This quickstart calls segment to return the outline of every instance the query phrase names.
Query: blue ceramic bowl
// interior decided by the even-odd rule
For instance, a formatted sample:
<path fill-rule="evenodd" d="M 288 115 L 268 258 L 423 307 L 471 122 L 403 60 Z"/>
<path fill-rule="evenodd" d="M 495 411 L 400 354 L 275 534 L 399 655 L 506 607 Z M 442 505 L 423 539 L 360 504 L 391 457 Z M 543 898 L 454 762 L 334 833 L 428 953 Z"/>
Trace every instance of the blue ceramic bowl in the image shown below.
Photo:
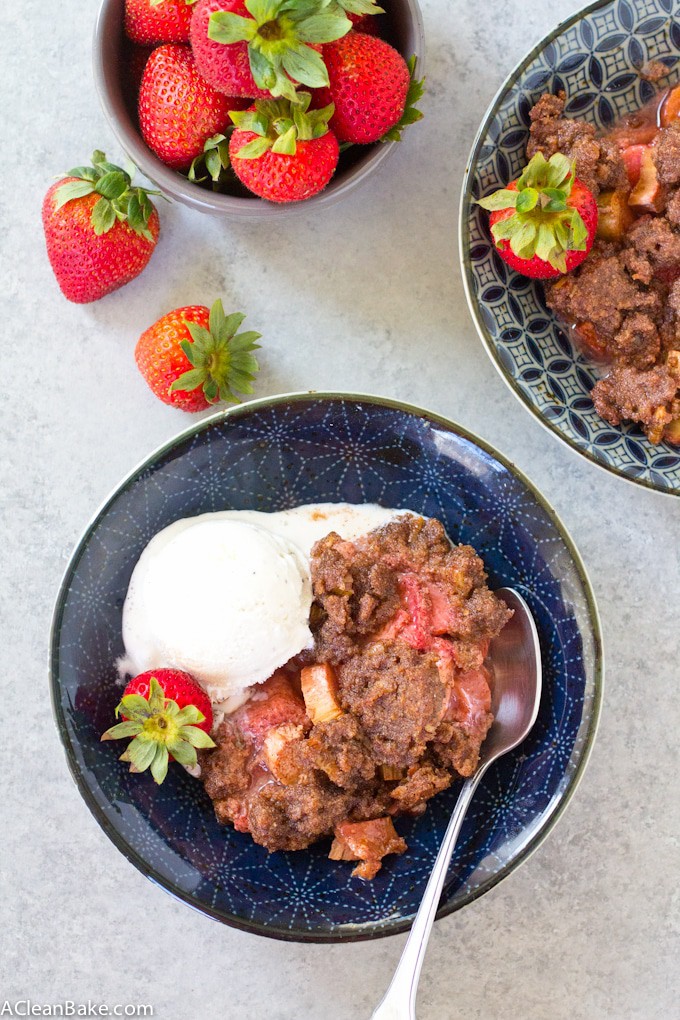
<path fill-rule="evenodd" d="M 629 480 L 659 491 L 680 496 L 680 448 L 669 444 L 651 445 L 638 426 L 612 427 L 596 413 L 589 395 L 597 376 L 594 366 L 573 347 L 569 338 L 546 307 L 541 284 L 518 275 L 507 268 L 494 250 L 488 227 L 488 214 L 472 202 L 517 177 L 524 165 L 530 109 L 543 93 L 564 90 L 568 98 L 566 114 L 592 122 L 599 129 L 610 128 L 619 117 L 642 106 L 656 90 L 635 72 L 648 60 L 658 59 L 675 68 L 680 51 L 680 4 L 675 0 L 600 0 L 561 24 L 530 52 L 504 83 L 487 112 L 474 143 L 463 186 L 460 220 L 460 245 L 463 274 L 469 305 L 481 338 L 498 371 L 525 407 L 551 432 L 594 463 Z"/>
<path fill-rule="evenodd" d="M 327 841 L 303 852 L 269 854 L 246 835 L 218 825 L 202 786 L 177 767 L 159 789 L 147 774 L 132 776 L 118 760 L 119 747 L 99 740 L 119 699 L 114 662 L 121 653 L 121 610 L 134 563 L 154 534 L 178 518 L 226 508 L 248 508 L 271 511 L 315 501 L 374 501 L 390 507 L 406 507 L 441 519 L 454 540 L 472 544 L 484 558 L 492 586 L 510 585 L 521 591 L 536 616 L 545 664 L 544 695 L 537 724 L 528 741 L 488 771 L 467 817 L 442 898 L 440 914 L 447 914 L 486 892 L 535 849 L 559 817 L 582 772 L 595 732 L 601 695 L 602 669 L 600 629 L 591 588 L 570 538 L 544 499 L 508 461 L 453 423 L 419 409 L 368 396 L 297 394 L 256 401 L 200 421 L 156 452 L 124 480 L 93 520 L 75 551 L 57 599 L 52 636 L 52 691 L 55 714 L 72 774 L 90 810 L 117 847 L 149 878 L 206 914 L 243 929 L 278 938 L 305 941 L 338 941 L 378 937 L 407 929 L 417 907 L 458 789 L 454 788 L 431 801 L 423 817 L 396 822 L 410 847 L 404 856 L 390 857 L 372 884 L 350 878 L 351 865 L 327 860 Z"/>

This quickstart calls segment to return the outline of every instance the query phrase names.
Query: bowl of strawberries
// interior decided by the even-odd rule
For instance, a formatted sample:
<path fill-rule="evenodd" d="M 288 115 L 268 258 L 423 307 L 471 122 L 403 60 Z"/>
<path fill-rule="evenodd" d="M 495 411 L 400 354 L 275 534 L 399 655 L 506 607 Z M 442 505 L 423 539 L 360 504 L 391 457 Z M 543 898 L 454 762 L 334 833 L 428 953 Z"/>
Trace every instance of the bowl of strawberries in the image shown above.
<path fill-rule="evenodd" d="M 417 0 L 394 0 L 385 11 L 373 0 L 178 0 L 103 0 L 96 26 L 94 48 L 95 79 L 105 113 L 125 153 L 167 196 L 206 213 L 256 219 L 299 208 L 302 201 L 324 206 L 340 200 L 389 157 L 405 128 L 422 117 L 416 105 L 422 94 L 423 24 Z"/>

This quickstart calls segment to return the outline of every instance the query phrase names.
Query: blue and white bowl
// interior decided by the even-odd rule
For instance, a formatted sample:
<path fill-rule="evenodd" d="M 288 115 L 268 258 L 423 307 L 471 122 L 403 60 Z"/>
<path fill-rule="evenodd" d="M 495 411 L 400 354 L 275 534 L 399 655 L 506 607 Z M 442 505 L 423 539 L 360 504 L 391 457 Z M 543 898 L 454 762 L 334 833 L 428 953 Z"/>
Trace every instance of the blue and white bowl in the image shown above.
<path fill-rule="evenodd" d="M 658 60 L 675 69 L 680 55 L 680 10 L 678 0 L 600 0 L 562 23 L 533 49 L 508 78 L 492 102 L 474 142 L 463 186 L 460 217 L 460 254 L 468 302 L 481 339 L 500 374 L 525 407 L 554 434 L 592 462 L 631 481 L 665 493 L 680 495 L 680 448 L 669 444 L 651 445 L 638 425 L 612 427 L 597 414 L 589 394 L 597 377 L 595 367 L 574 348 L 569 337 L 546 306 L 541 284 L 513 273 L 496 254 L 488 227 L 488 214 L 473 202 L 516 178 L 525 164 L 530 109 L 544 92 L 566 91 L 566 114 L 586 120 L 604 131 L 623 115 L 640 108 L 656 90 L 636 72 L 649 60 Z"/>
<path fill-rule="evenodd" d="M 147 773 L 132 776 L 118 759 L 120 748 L 98 738 L 110 724 L 120 695 L 114 663 L 122 652 L 121 611 L 133 565 L 153 535 L 178 518 L 229 508 L 273 511 L 316 501 L 376 502 L 389 507 L 406 507 L 441 519 L 452 539 L 472 544 L 485 560 L 492 587 L 513 586 L 526 598 L 537 620 L 544 663 L 544 692 L 537 724 L 528 740 L 487 772 L 468 814 L 443 893 L 440 914 L 449 913 L 489 890 L 532 852 L 556 822 L 581 776 L 595 733 L 601 696 L 602 660 L 600 628 L 592 591 L 576 549 L 553 511 L 527 479 L 501 455 L 453 423 L 426 411 L 378 398 L 338 394 L 297 394 L 258 400 L 200 421 L 158 450 L 124 480 L 94 518 L 74 552 L 57 599 L 53 624 L 51 663 L 53 706 L 70 770 L 90 810 L 117 847 L 143 873 L 176 896 L 220 921 L 267 936 L 302 941 L 337 941 L 379 937 L 409 928 L 458 792 L 455 787 L 431 801 L 424 816 L 396 821 L 410 848 L 403 856 L 389 857 L 376 879 L 368 884 L 350 877 L 351 864 L 327 860 L 328 840 L 302 852 L 269 854 L 246 835 L 218 825 L 201 784 L 174 766 L 160 789 Z"/>

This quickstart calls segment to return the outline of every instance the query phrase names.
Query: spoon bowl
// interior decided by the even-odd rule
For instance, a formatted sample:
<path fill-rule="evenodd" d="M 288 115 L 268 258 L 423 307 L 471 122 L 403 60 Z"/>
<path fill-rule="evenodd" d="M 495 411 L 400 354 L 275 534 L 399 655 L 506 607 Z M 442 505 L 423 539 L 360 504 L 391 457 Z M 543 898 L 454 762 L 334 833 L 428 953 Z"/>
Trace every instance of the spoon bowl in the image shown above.
<path fill-rule="evenodd" d="M 541 655 L 537 629 L 531 612 L 525 601 L 514 589 L 502 588 L 495 592 L 513 611 L 513 615 L 490 646 L 489 657 L 493 667 L 492 694 L 492 709 L 494 721 L 481 749 L 479 764 L 475 774 L 464 782 L 441 845 L 405 947 L 388 990 L 370 1020 L 415 1020 L 415 1004 L 419 976 L 448 868 L 465 815 L 482 776 L 494 761 L 520 744 L 530 732 L 538 714 L 542 685 Z"/>

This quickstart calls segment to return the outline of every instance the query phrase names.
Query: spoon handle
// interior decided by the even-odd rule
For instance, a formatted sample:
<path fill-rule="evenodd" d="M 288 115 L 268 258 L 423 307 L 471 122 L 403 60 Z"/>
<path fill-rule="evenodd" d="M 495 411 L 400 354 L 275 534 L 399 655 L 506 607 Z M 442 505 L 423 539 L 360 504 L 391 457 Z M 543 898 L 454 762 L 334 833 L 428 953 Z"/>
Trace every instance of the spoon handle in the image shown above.
<path fill-rule="evenodd" d="M 370 1020 L 415 1020 L 415 1004 L 419 978 L 431 929 L 439 903 L 448 867 L 464 817 L 482 774 L 483 769 L 464 782 L 449 822 L 420 905 L 405 946 L 391 982 L 382 1000 L 373 1013 Z"/>

